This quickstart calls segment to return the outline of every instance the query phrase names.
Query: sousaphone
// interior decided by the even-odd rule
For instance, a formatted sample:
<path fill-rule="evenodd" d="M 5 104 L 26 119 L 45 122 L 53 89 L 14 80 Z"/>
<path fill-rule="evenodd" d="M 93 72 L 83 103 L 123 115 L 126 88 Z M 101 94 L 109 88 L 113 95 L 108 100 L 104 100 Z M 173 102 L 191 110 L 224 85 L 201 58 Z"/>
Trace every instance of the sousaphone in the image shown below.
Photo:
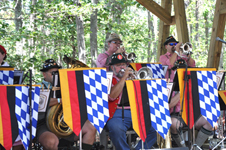
<path fill-rule="evenodd" d="M 64 122 L 64 119 L 62 105 L 61 103 L 56 105 L 55 105 L 49 108 L 47 112 L 46 120 L 47 126 L 51 132 L 52 132 L 58 137 L 65 137 L 70 136 L 73 132 L 68 125 Z M 70 64 L 70 68 L 89 68 L 87 65 L 78 60 L 72 59 L 71 57 L 67 57 L 66 54 L 63 59 L 64 61 L 67 65 L 68 67 Z M 61 89 L 54 86 L 52 90 L 59 90 Z"/>

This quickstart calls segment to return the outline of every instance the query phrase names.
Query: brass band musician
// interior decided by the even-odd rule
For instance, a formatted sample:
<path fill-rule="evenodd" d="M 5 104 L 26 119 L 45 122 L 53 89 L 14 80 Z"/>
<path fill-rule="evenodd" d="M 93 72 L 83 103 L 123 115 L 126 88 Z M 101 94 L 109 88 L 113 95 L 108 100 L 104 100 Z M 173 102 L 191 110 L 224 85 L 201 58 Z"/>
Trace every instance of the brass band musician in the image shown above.
<path fill-rule="evenodd" d="M 121 47 L 122 43 L 122 41 L 119 36 L 118 34 L 114 33 L 112 33 L 106 41 L 107 43 L 108 41 L 108 50 L 105 52 L 98 55 L 96 62 L 97 67 L 105 67 L 109 72 L 109 65 L 110 59 L 109 61 L 110 56 L 114 53 L 123 53 L 125 52 L 124 47 Z"/>
<path fill-rule="evenodd" d="M 130 150 L 130 148 L 126 140 L 126 131 L 130 128 L 132 127 L 132 121 L 130 107 L 127 92 L 125 85 L 125 82 L 130 75 L 132 75 L 132 68 L 131 68 L 127 66 L 127 62 L 120 52 L 116 54 L 113 54 L 111 57 L 110 67 L 113 72 L 113 75 L 111 91 L 109 95 L 108 94 L 109 104 L 109 110 L 110 118 L 107 123 L 106 126 L 107 130 L 109 130 L 109 135 L 113 143 L 117 150 Z M 156 132 L 153 127 L 151 127 L 148 132 L 148 134 L 144 145 L 144 149 L 151 148 L 154 143 L 155 143 L 157 138 L 156 133 Z M 135 148 L 136 150 L 141 149 L 141 140 Z"/>
<path fill-rule="evenodd" d="M 36 136 L 40 144 L 43 146 L 44 150 L 56 150 L 58 149 L 59 139 L 56 135 L 49 130 L 47 126 L 45 120 L 44 122 L 43 119 L 38 121 L 38 124 Z M 54 71 L 58 71 L 59 68 L 61 68 L 53 59 L 49 59 L 44 62 L 43 67 L 40 71 L 42 72 L 44 79 L 40 84 L 44 86 L 45 90 L 46 89 L 49 87 L 51 90 L 53 83 L 53 78 L 52 74 Z M 82 148 L 85 150 L 89 150 L 91 149 L 95 139 L 96 131 L 95 127 L 87 120 L 82 128 Z M 52 98 L 50 98 L 49 106 L 47 107 L 50 107 L 57 104 L 62 102 L 62 99 Z M 70 141 L 76 141 L 80 138 L 73 133 L 69 137 L 65 138 Z M 39 115 L 39 117 L 43 118 L 43 117 Z"/>
<path fill-rule="evenodd" d="M 175 94 L 175 91 L 172 96 L 171 101 L 169 105 L 171 116 L 172 124 L 170 130 L 171 128 L 171 135 L 174 140 L 179 147 L 186 147 L 183 137 L 183 134 L 180 128 L 186 125 L 183 120 L 181 116 L 179 114 L 181 108 L 180 107 L 180 93 Z M 179 43 L 173 36 L 169 36 L 164 43 L 164 45 L 167 50 L 166 54 L 162 55 L 161 55 L 159 60 L 162 64 L 163 65 L 168 65 L 168 68 L 165 77 L 166 79 L 170 78 L 170 82 L 173 82 L 174 77 L 175 73 L 175 70 L 171 70 L 177 60 L 182 58 L 181 57 L 177 55 L 180 53 L 180 48 L 182 43 Z M 212 136 L 212 127 L 209 123 L 205 118 L 201 116 L 195 124 L 195 128 L 199 131 L 195 142 L 200 148 L 206 140 L 211 134 Z M 192 56 L 189 55 L 185 57 L 182 57 L 186 62 L 189 67 L 195 67 L 195 60 L 190 57 Z"/>

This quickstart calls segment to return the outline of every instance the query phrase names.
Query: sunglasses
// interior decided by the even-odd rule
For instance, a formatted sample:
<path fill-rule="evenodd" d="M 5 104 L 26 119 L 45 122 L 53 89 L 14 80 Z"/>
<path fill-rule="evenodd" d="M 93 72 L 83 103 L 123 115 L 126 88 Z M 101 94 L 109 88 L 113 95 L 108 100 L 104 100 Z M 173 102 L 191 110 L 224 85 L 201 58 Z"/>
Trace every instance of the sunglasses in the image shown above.
<path fill-rule="evenodd" d="M 112 41 L 110 42 L 113 43 L 117 45 L 124 45 L 120 42 Z"/>
<path fill-rule="evenodd" d="M 177 43 L 170 43 L 167 45 L 174 46 L 175 45 L 176 47 Z"/>

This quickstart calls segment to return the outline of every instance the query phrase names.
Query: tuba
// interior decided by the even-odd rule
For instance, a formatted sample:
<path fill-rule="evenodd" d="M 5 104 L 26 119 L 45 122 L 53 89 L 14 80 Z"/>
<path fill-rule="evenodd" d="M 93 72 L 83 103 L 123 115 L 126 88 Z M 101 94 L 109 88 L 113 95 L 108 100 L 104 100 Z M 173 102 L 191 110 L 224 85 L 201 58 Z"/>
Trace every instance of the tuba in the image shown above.
<path fill-rule="evenodd" d="M 65 137 L 70 136 L 73 132 L 68 125 L 64 122 L 64 118 L 63 113 L 62 104 L 58 104 L 49 108 L 47 112 L 46 118 L 46 122 L 47 126 L 51 132 L 52 132 L 58 137 Z M 64 60 L 65 64 L 66 62 L 69 67 L 70 64 L 70 68 L 80 68 L 82 67 L 89 68 L 87 65 L 77 60 L 75 60 L 65 55 Z M 55 83 L 59 83 L 58 73 L 57 72 L 55 76 L 53 76 L 54 84 L 54 86 L 52 90 L 53 92 L 53 98 L 57 98 L 61 97 L 60 90 L 60 85 L 55 84 Z M 57 93 L 58 91 L 58 95 Z"/>

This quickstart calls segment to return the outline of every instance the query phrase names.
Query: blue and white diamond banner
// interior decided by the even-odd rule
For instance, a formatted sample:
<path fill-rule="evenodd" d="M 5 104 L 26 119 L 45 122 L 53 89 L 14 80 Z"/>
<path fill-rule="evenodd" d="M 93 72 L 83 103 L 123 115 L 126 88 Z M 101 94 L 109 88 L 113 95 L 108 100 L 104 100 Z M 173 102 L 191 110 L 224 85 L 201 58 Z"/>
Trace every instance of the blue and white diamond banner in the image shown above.
<path fill-rule="evenodd" d="M 16 105 L 15 106 L 15 110 L 18 123 L 19 133 L 20 136 L 24 146 L 26 150 L 28 149 L 30 142 L 30 136 L 31 128 L 30 119 L 32 119 L 32 139 L 36 136 L 36 132 L 38 117 L 38 108 L 39 102 L 40 88 L 38 87 L 34 87 L 33 91 L 32 89 L 32 94 L 31 107 L 32 117 L 30 117 L 30 110 L 29 91 L 29 87 L 27 86 L 17 86 L 15 89 L 16 100 L 15 101 Z"/>
<path fill-rule="evenodd" d="M 162 64 L 147 64 L 147 68 L 148 67 L 152 70 L 153 76 L 153 78 L 164 78 L 164 72 L 162 68 Z"/>
<path fill-rule="evenodd" d="M 88 119 L 97 130 L 100 134 L 101 133 L 109 117 L 108 102 L 108 91 L 107 87 L 108 85 L 106 71 L 105 69 L 94 69 L 92 70 L 83 70 L 83 74 L 85 89 L 86 100 L 87 108 Z"/>
<path fill-rule="evenodd" d="M 171 124 L 171 119 L 169 110 L 167 86 L 166 85 L 166 80 L 164 79 L 159 79 L 155 80 L 147 80 L 147 87 L 149 99 L 150 110 L 151 122 L 154 129 L 165 139 L 165 138 L 170 127 L 172 123 Z"/>
<path fill-rule="evenodd" d="M 7 85 L 12 85 L 14 81 L 14 71 L 12 70 L 0 70 L 0 84 Z"/>
<path fill-rule="evenodd" d="M 216 71 L 197 71 L 198 86 L 199 94 L 199 99 L 201 115 L 203 115 L 209 123 L 213 126 L 215 125 L 220 115 L 220 109 L 218 97 L 218 93 L 216 79 Z"/>

